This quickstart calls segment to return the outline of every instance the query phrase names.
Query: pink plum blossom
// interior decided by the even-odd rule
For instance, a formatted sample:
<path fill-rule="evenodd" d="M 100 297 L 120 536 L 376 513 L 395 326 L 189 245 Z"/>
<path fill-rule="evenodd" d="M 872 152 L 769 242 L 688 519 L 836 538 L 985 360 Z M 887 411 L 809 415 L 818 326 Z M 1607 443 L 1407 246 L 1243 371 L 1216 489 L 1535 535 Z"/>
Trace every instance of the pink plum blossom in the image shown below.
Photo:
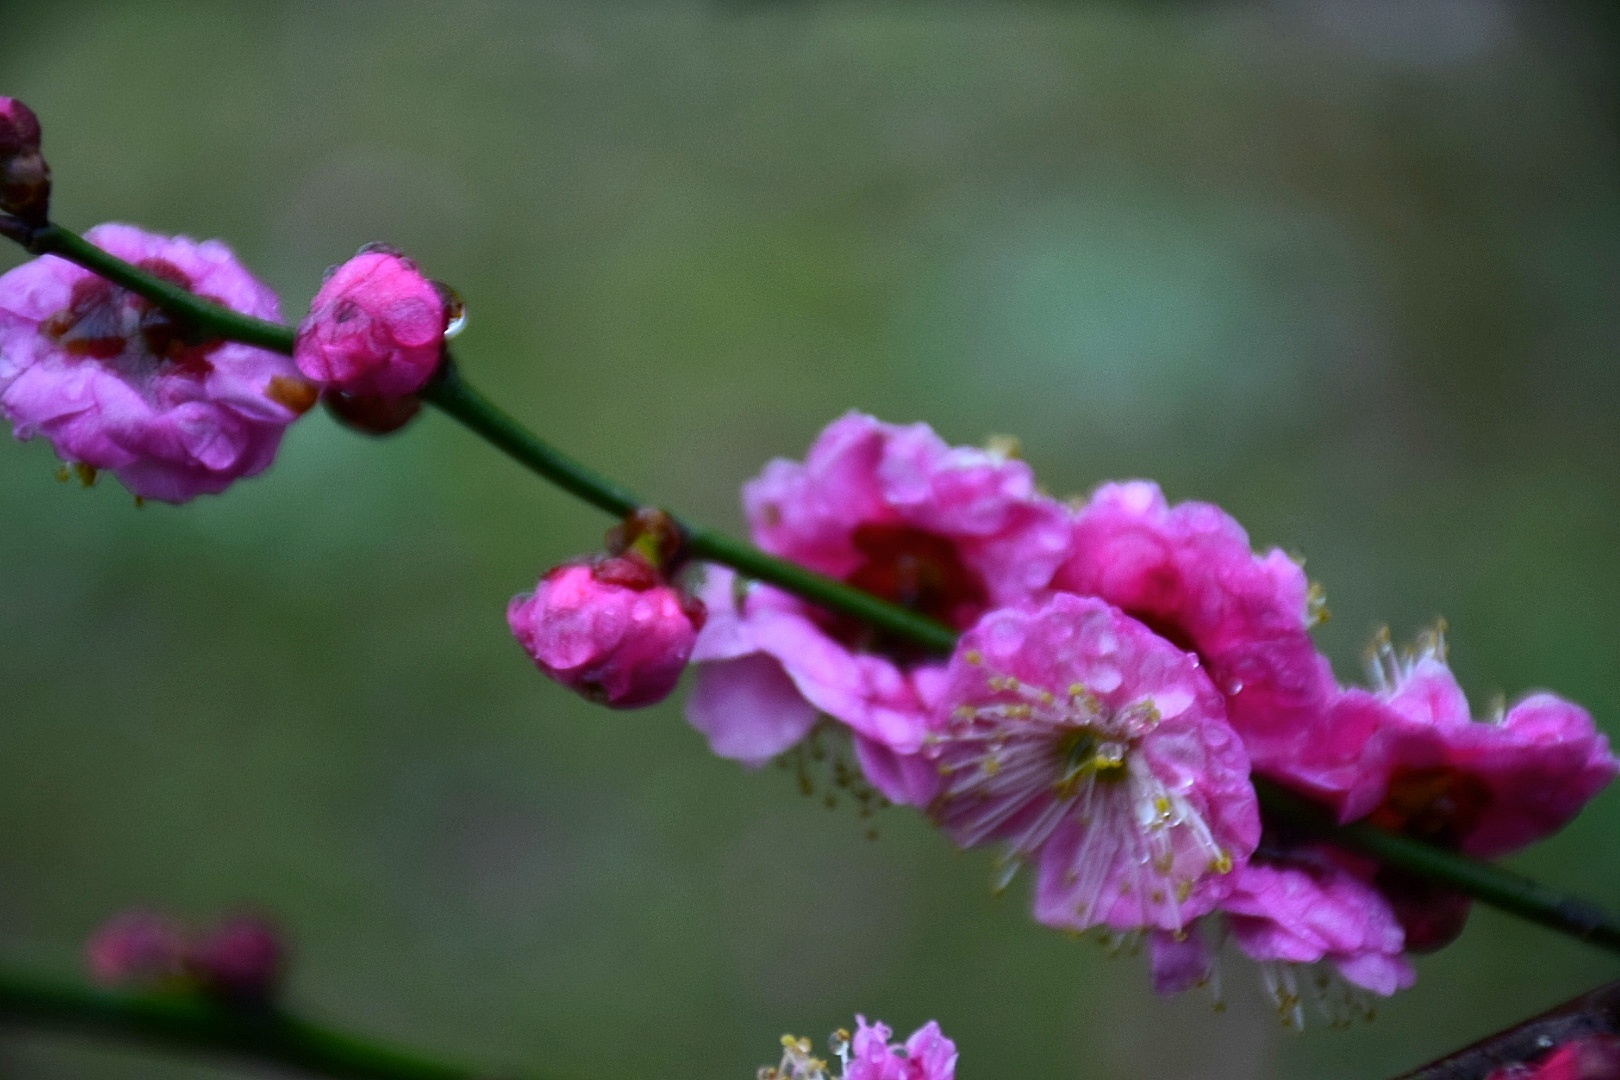
<path fill-rule="evenodd" d="M 1278 549 L 1256 556 L 1242 527 L 1217 506 L 1193 501 L 1170 507 L 1157 485 L 1144 481 L 1104 484 L 1076 514 L 1070 553 L 1054 579 L 1053 588 L 1100 598 L 1142 622 L 1179 647 L 1196 653 L 1226 702 L 1228 720 L 1242 738 L 1257 771 L 1294 759 L 1310 745 L 1335 688 L 1328 662 L 1317 652 L 1308 632 L 1317 602 L 1299 565 Z"/>
<path fill-rule="evenodd" d="M 1474 721 L 1467 700 L 1446 663 L 1444 634 L 1436 628 L 1408 652 L 1398 653 L 1383 633 L 1371 653 L 1372 691 L 1354 688 L 1338 692 L 1312 745 L 1290 761 L 1275 763 L 1274 776 L 1335 809 L 1341 821 L 1364 819 L 1384 829 L 1482 858 L 1501 857 L 1559 830 L 1614 777 L 1619 766 L 1586 710 L 1548 693 L 1532 694 L 1488 721 Z M 1365 874 L 1404 929 L 1405 951 L 1429 952 L 1454 940 L 1467 922 L 1469 898 L 1395 869 L 1369 864 Z"/>
<path fill-rule="evenodd" d="M 705 618 L 702 605 L 669 583 L 638 556 L 619 556 L 557 566 L 542 578 L 533 593 L 516 596 L 508 607 L 508 622 L 515 637 L 546 675 L 593 700 L 619 709 L 652 705 L 673 691 Z"/>
<path fill-rule="evenodd" d="M 1093 599 L 1059 593 L 1039 607 L 993 610 L 963 637 L 949 665 L 948 681 L 927 750 L 942 776 L 942 789 L 930 808 L 933 818 L 962 847 L 1000 840 L 1008 872 L 1028 858 L 1038 861 L 1035 916 L 1049 925 L 1078 929 L 1101 925 L 1120 930 L 1155 928 L 1176 931 L 1212 909 L 1231 887 L 1233 870 L 1245 865 L 1259 838 L 1258 808 L 1242 744 L 1225 720 L 1223 701 L 1192 657 L 1111 606 Z"/>
<path fill-rule="evenodd" d="M 1485 858 L 1506 855 L 1563 828 L 1620 770 L 1607 741 L 1585 709 L 1549 693 L 1532 693 L 1490 720 L 1477 721 L 1446 662 L 1444 636 L 1437 630 L 1406 656 L 1398 655 L 1385 637 L 1376 645 L 1372 666 L 1376 692 L 1346 691 L 1338 713 L 1373 717 L 1360 766 L 1345 789 L 1339 812 L 1345 821 L 1367 816 L 1374 824 Z"/>
<path fill-rule="evenodd" d="M 201 934 L 191 947 L 189 962 L 194 976 L 209 993 L 241 1003 L 258 1003 L 270 1000 L 278 990 L 283 977 L 287 951 L 285 940 L 278 927 L 262 917 L 244 914 L 228 918 Z"/>
<path fill-rule="evenodd" d="M 0 276 L 0 408 L 21 440 L 42 433 L 65 461 L 114 472 L 135 495 L 177 503 L 223 490 L 236 479 L 257 474 L 270 465 L 286 428 L 315 401 L 316 393 L 286 358 L 261 348 L 223 341 L 192 341 L 167 312 L 63 259 L 46 255 Z M 223 243 L 157 236 L 128 225 L 108 224 L 92 229 L 85 238 L 102 249 L 236 312 L 272 321 L 278 318 L 277 300 L 270 290 L 246 271 Z"/>
<path fill-rule="evenodd" d="M 893 1031 L 883 1022 L 868 1023 L 864 1016 L 857 1016 L 857 1029 L 853 1036 L 842 1030 L 832 1036 L 830 1058 L 815 1057 L 811 1040 L 790 1035 L 782 1036 L 783 1053 L 778 1065 L 759 1069 L 758 1080 L 954 1080 L 958 1055 L 954 1042 L 943 1034 L 937 1022 L 930 1021 L 911 1035 L 903 1045 L 891 1042 Z M 835 1059 L 841 1068 L 836 1074 L 831 1071 Z"/>
<path fill-rule="evenodd" d="M 845 1067 L 842 1080 L 954 1080 L 957 1054 L 954 1042 L 943 1035 L 937 1022 L 930 1021 L 911 1035 L 902 1046 L 891 1043 L 892 1030 L 880 1021 L 869 1025 L 864 1016 L 857 1016 L 857 1029 L 851 1041 L 849 1059 Z"/>
<path fill-rule="evenodd" d="M 310 379 L 359 398 L 389 398 L 417 393 L 430 380 L 441 362 L 449 313 L 444 294 L 418 271 L 414 263 L 388 247 L 369 246 L 335 270 L 320 289 L 297 333 L 294 358 L 299 370 Z"/>
<path fill-rule="evenodd" d="M 1037 490 L 1028 465 L 990 450 L 947 446 L 927 425 L 896 426 L 852 412 L 835 421 L 819 436 L 802 463 L 777 459 L 744 488 L 743 498 L 754 540 L 769 553 L 833 576 L 961 631 L 990 608 L 1028 601 L 1048 585 L 1069 541 L 1066 511 Z M 785 750 L 804 736 L 818 711 L 849 727 L 874 784 L 895 801 L 925 803 L 936 786 L 925 768 L 902 759 L 920 749 L 943 665 L 852 620 L 827 613 L 781 591 L 757 584 L 740 591 L 731 572 L 715 569 L 704 594 L 712 616 L 693 654 L 702 664 L 687 715 L 719 753 L 757 763 Z M 779 665 L 796 694 L 764 674 L 764 662 L 740 663 L 753 656 Z M 754 703 L 748 711 L 724 706 L 742 699 Z M 746 693 L 725 688 L 734 679 L 747 683 Z"/>
<path fill-rule="evenodd" d="M 1215 961 L 1209 938 L 1227 939 L 1260 967 L 1267 991 L 1287 1024 L 1303 1027 L 1303 1005 L 1310 1000 L 1335 1024 L 1370 1011 L 1365 995 L 1387 996 L 1412 984 L 1416 975 L 1406 955 L 1403 927 L 1385 897 L 1366 879 L 1356 861 L 1320 845 L 1257 856 L 1234 874 L 1230 891 L 1191 934 L 1156 933 L 1150 941 L 1154 986 L 1161 993 L 1175 993 L 1212 980 Z"/>
<path fill-rule="evenodd" d="M 98 928 L 86 942 L 85 961 L 91 975 L 96 981 L 113 986 L 150 987 L 182 978 L 185 972 L 187 945 L 185 929 L 161 914 L 138 910 L 120 913 Z"/>

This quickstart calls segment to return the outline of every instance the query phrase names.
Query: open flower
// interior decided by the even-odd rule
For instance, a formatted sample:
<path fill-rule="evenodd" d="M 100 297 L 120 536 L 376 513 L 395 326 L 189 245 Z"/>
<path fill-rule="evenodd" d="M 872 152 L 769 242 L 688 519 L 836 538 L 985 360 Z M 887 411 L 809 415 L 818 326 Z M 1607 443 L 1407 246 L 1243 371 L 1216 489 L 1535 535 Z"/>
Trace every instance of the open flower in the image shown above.
<path fill-rule="evenodd" d="M 1048 584 L 1069 540 L 1064 508 L 1037 492 L 1029 466 L 988 450 L 947 446 L 927 425 L 895 426 L 852 412 L 828 426 L 801 463 L 775 460 L 743 492 L 753 537 L 765 551 L 842 580 L 960 630 L 988 609 L 1029 600 Z M 857 751 L 873 783 L 894 801 L 925 803 L 934 789 L 930 770 L 907 758 L 919 750 L 943 665 L 853 620 L 830 614 L 785 593 L 758 584 L 738 594 L 731 573 L 713 569 L 705 595 L 712 617 L 693 654 L 703 664 L 687 713 L 718 753 L 757 763 L 787 749 L 806 734 L 820 711 L 854 731 Z"/>
<path fill-rule="evenodd" d="M 1532 694 L 1484 721 L 1473 720 L 1468 702 L 1447 665 L 1443 628 L 1435 628 L 1408 651 L 1398 652 L 1383 632 L 1369 654 L 1372 691 L 1352 687 L 1337 694 L 1319 744 L 1279 768 L 1279 778 L 1335 808 L 1342 822 L 1363 819 L 1385 829 L 1485 859 L 1504 856 L 1563 828 L 1620 770 L 1606 739 L 1583 708 L 1549 693 Z M 1440 948 L 1462 932 L 1470 907 L 1467 897 L 1395 869 L 1370 867 L 1368 875 L 1405 929 L 1405 949 L 1418 953 Z"/>
<path fill-rule="evenodd" d="M 1341 798 L 1340 813 L 1344 821 L 1366 817 L 1376 825 L 1486 858 L 1503 856 L 1560 830 L 1613 779 L 1620 767 L 1586 709 L 1549 693 L 1534 693 L 1485 721 L 1474 721 L 1466 698 L 1447 665 L 1443 628 L 1437 628 L 1402 656 L 1383 634 L 1375 644 L 1369 665 L 1375 690 L 1347 690 L 1339 710 L 1347 727 L 1359 723 L 1371 728 L 1360 765 Z"/>
<path fill-rule="evenodd" d="M 782 1036 L 783 1055 L 777 1066 L 759 1069 L 758 1080 L 954 1080 L 958 1055 L 953 1041 L 944 1036 L 938 1024 L 931 1020 L 901 1044 L 891 1042 L 892 1030 L 883 1022 L 868 1023 L 864 1016 L 857 1016 L 857 1028 L 853 1037 L 845 1030 L 834 1033 L 830 1041 L 831 1057 L 827 1059 L 815 1057 L 810 1040 L 790 1035 Z M 839 1062 L 840 1072 L 832 1073 L 832 1060 Z"/>
<path fill-rule="evenodd" d="M 287 358 L 261 348 L 215 340 L 196 340 L 164 310 L 63 259 L 46 255 L 0 276 L 0 410 L 13 424 L 18 439 L 43 434 L 65 461 L 114 472 L 135 495 L 179 503 L 203 493 L 218 493 L 238 478 L 255 475 L 270 465 L 286 427 L 315 401 L 316 393 Z M 90 230 L 85 239 L 107 251 L 207 299 L 247 315 L 269 320 L 279 318 L 275 294 L 245 270 L 223 243 L 157 236 L 128 225 L 108 224 Z"/>
<path fill-rule="evenodd" d="M 996 610 L 983 618 L 962 640 L 952 659 L 935 731 L 927 749 L 942 776 L 942 788 L 929 810 L 936 821 L 964 848 L 999 840 L 1005 847 L 1006 878 L 1026 859 L 1039 862 L 1035 915 L 1042 922 L 1059 927 L 1179 930 L 1212 907 L 1231 888 L 1231 872 L 1246 863 L 1258 840 L 1260 819 L 1243 746 L 1225 720 L 1222 700 L 1191 656 L 1099 600 L 1059 594 L 1038 608 Z"/>
<path fill-rule="evenodd" d="M 1228 720 L 1243 739 L 1256 771 L 1267 772 L 1277 763 L 1295 760 L 1318 736 L 1336 687 L 1328 663 L 1317 651 L 1307 630 L 1320 614 L 1320 604 L 1299 565 L 1278 549 L 1256 556 L 1242 527 L 1217 506 L 1192 501 L 1170 507 L 1157 485 L 1143 480 L 1102 485 L 1076 515 L 1071 550 L 1052 588 L 1100 598 L 1131 615 L 1174 644 L 1197 655 L 1210 679 L 1225 699 Z"/>

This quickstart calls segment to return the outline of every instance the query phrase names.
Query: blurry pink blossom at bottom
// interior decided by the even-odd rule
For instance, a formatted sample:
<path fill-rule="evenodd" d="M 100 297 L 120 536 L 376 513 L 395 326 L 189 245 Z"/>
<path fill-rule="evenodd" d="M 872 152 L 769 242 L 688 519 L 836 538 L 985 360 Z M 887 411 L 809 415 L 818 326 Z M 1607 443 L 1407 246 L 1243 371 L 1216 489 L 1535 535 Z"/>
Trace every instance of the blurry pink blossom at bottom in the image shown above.
<path fill-rule="evenodd" d="M 86 943 L 85 960 L 91 976 L 99 982 L 114 986 L 150 986 L 182 977 L 185 969 L 187 944 L 185 931 L 179 924 L 163 915 L 142 911 L 129 911 L 115 916 L 95 931 Z"/>
<path fill-rule="evenodd" d="M 930 1021 L 911 1035 L 903 1044 L 891 1042 L 893 1031 L 883 1022 L 868 1023 L 864 1016 L 857 1016 L 857 1027 L 853 1037 L 846 1031 L 836 1032 L 829 1041 L 829 1058 L 815 1057 L 810 1040 L 789 1035 L 782 1038 L 783 1056 L 776 1066 L 759 1069 L 758 1080 L 954 1080 L 958 1055 L 953 1041 L 944 1036 L 937 1022 Z M 832 1062 L 837 1061 L 840 1072 L 832 1072 Z"/>
<path fill-rule="evenodd" d="M 1620 1080 L 1620 1039 L 1613 1035 L 1600 1033 L 1576 1038 L 1557 1047 L 1535 1062 L 1507 1065 L 1492 1071 L 1485 1080 Z"/>
<path fill-rule="evenodd" d="M 1157 928 L 1176 932 L 1215 907 L 1232 887 L 1232 872 L 1246 864 L 1260 836 L 1258 807 L 1243 746 L 1226 722 L 1223 701 L 1190 655 L 1102 601 L 1059 593 L 1040 607 L 994 610 L 962 638 L 950 663 L 947 685 L 926 750 L 942 777 L 942 790 L 929 809 L 936 822 L 963 848 L 998 840 L 1005 846 L 1003 882 L 1027 858 L 1038 862 L 1035 917 L 1048 925 L 1078 930 L 1099 925 L 1122 931 Z"/>
<path fill-rule="evenodd" d="M 272 997 L 280 985 L 286 961 L 286 944 L 278 928 L 264 918 L 252 915 L 238 915 L 227 919 L 203 933 L 191 946 L 189 963 L 194 974 L 207 990 L 219 996 L 243 1002 L 265 1001 Z"/>
<path fill-rule="evenodd" d="M 315 402 L 317 393 L 287 358 L 267 350 L 233 342 L 194 339 L 173 317 L 145 300 L 59 257 L 43 256 L 0 276 L 0 408 L 20 440 L 43 434 L 65 461 L 115 473 L 135 495 L 178 503 L 204 493 L 215 493 L 270 466 L 286 428 Z M 237 312 L 272 322 L 279 318 L 277 298 L 220 243 L 158 236 L 127 225 L 107 224 L 88 231 L 87 241 L 151 274 Z"/>
<path fill-rule="evenodd" d="M 273 923 L 256 915 L 235 915 L 200 930 L 158 913 L 134 911 L 118 914 L 91 935 L 86 944 L 86 963 L 93 978 L 102 983 L 138 989 L 194 989 L 237 1004 L 262 1004 L 269 1001 L 280 987 L 287 951 L 282 933 Z"/>
<path fill-rule="evenodd" d="M 706 616 L 702 604 L 672 585 L 641 559 L 632 554 L 558 566 L 543 576 L 533 593 L 516 596 L 508 607 L 508 622 L 515 637 L 545 674 L 596 702 L 619 708 L 634 708 L 659 702 L 674 689 Z"/>

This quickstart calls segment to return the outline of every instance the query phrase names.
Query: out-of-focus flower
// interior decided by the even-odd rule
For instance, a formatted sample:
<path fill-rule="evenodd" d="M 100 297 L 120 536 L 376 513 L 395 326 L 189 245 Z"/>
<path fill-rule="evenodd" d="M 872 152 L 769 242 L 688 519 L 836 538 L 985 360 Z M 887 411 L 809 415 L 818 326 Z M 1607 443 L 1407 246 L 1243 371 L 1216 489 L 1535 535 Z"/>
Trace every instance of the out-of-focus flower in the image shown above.
<path fill-rule="evenodd" d="M 1232 871 L 1246 864 L 1259 838 L 1259 815 L 1243 746 L 1225 719 L 1222 699 L 1191 657 L 1136 621 L 1097 599 L 1058 594 L 1039 608 L 994 610 L 963 637 L 952 659 L 935 731 L 926 750 L 942 777 L 942 789 L 929 810 L 937 822 L 964 848 L 999 840 L 1005 845 L 1005 881 L 1026 858 L 1039 863 L 1034 915 L 1049 925 L 1078 929 L 1099 925 L 1125 931 L 1149 928 L 1177 931 L 1212 908 L 1232 886 Z"/>
<path fill-rule="evenodd" d="M 11 215 L 29 226 L 43 225 L 47 221 L 50 192 L 50 171 L 41 151 L 42 132 L 37 117 L 27 105 L 14 98 L 0 96 L 0 213 Z"/>
<path fill-rule="evenodd" d="M 13 424 L 18 439 L 43 434 L 65 461 L 114 472 L 135 495 L 177 503 L 222 490 L 237 479 L 258 474 L 271 464 L 286 427 L 316 401 L 316 391 L 282 355 L 244 344 L 194 339 L 167 312 L 65 260 L 46 255 L 0 276 L 0 410 Z M 131 226 L 112 224 L 91 229 L 85 239 L 142 269 L 240 313 L 271 321 L 279 318 L 275 294 L 243 268 L 224 244 L 153 235 Z"/>
<path fill-rule="evenodd" d="M 1620 1038 L 1606 1033 L 1598 1033 L 1573 1039 L 1555 1048 L 1535 1062 L 1507 1065 L 1492 1071 L 1485 1080 L 1620 1080 Z"/>
<path fill-rule="evenodd" d="M 287 952 L 282 934 L 272 923 L 258 916 L 242 915 L 229 917 L 210 927 L 198 930 L 161 915 L 137 911 L 116 915 L 90 937 L 86 946 L 86 962 L 92 976 L 105 984 L 140 989 L 194 990 L 236 1005 L 264 1005 L 280 990 Z"/>
<path fill-rule="evenodd" d="M 413 262 L 391 248 L 373 244 L 334 270 L 314 298 L 310 312 L 298 328 L 294 357 L 299 370 L 310 379 L 352 396 L 389 398 L 413 394 L 424 387 L 441 363 L 446 329 L 452 317 L 446 294 L 421 274 Z"/>
<path fill-rule="evenodd" d="M 1320 734 L 1323 718 L 1336 687 L 1327 661 L 1317 651 L 1307 630 L 1320 617 L 1320 602 L 1298 564 L 1278 549 L 1256 556 L 1242 527 L 1219 507 L 1193 501 L 1170 507 L 1157 485 L 1144 481 L 1103 484 L 1076 515 L 1071 551 L 1054 579 L 1053 588 L 1099 598 L 1131 615 L 1177 646 L 1195 653 L 1226 702 L 1227 719 L 1242 738 L 1257 772 L 1297 758 Z"/>
<path fill-rule="evenodd" d="M 185 930 L 173 921 L 159 914 L 143 911 L 129 911 L 115 916 L 95 931 L 85 945 L 85 960 L 91 976 L 98 981 L 112 986 L 153 987 L 182 979 L 186 969 L 187 946 Z"/>
<path fill-rule="evenodd" d="M 810 1040 L 789 1035 L 782 1037 L 783 1055 L 777 1066 L 760 1068 L 757 1080 L 954 1080 L 958 1054 L 953 1041 L 943 1035 L 937 1022 L 930 1021 L 911 1035 L 903 1045 L 891 1042 L 892 1030 L 882 1022 L 868 1023 L 864 1016 L 857 1016 L 857 1028 L 853 1037 L 846 1031 L 835 1032 L 830 1041 L 831 1059 L 815 1058 Z M 832 1059 L 840 1065 L 840 1073 L 832 1073 Z"/>
<path fill-rule="evenodd" d="M 672 584 L 638 555 L 626 555 L 566 564 L 547 572 L 532 593 L 514 597 L 506 612 L 512 632 L 543 673 L 594 701 L 618 708 L 640 707 L 660 701 L 674 689 L 705 619 L 703 605 Z"/>
<path fill-rule="evenodd" d="M 241 1003 L 261 1003 L 270 1000 L 280 988 L 286 961 L 286 945 L 280 930 L 265 918 L 252 915 L 239 915 L 227 919 L 202 934 L 190 948 L 188 963 L 194 976 L 209 993 Z"/>
<path fill-rule="evenodd" d="M 829 424 L 801 463 L 777 459 L 743 489 L 753 539 L 766 551 L 839 579 L 962 631 L 988 609 L 1031 600 L 1048 584 L 1069 542 L 1066 510 L 1037 491 L 1029 466 L 995 451 L 947 446 L 927 425 L 891 426 L 856 412 Z M 712 615 L 693 655 L 702 664 L 687 714 L 717 752 L 756 764 L 784 751 L 804 737 L 820 711 L 852 729 L 863 768 L 885 795 L 898 802 L 927 803 L 935 786 L 928 769 L 915 762 L 944 667 L 908 645 L 767 586 L 739 589 L 731 572 L 714 569 L 704 594 Z"/>

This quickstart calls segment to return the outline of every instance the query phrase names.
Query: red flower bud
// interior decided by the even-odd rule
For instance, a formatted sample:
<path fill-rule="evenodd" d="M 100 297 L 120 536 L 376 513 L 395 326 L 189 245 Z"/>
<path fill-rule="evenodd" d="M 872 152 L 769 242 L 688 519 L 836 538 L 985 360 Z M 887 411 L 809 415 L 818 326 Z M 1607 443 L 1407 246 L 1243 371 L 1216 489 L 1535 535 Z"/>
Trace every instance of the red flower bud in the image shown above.
<path fill-rule="evenodd" d="M 47 219 L 50 193 L 50 170 L 41 153 L 41 129 L 37 118 L 28 106 L 14 98 L 0 97 L 0 213 L 11 215 L 29 225 L 43 225 Z"/>

